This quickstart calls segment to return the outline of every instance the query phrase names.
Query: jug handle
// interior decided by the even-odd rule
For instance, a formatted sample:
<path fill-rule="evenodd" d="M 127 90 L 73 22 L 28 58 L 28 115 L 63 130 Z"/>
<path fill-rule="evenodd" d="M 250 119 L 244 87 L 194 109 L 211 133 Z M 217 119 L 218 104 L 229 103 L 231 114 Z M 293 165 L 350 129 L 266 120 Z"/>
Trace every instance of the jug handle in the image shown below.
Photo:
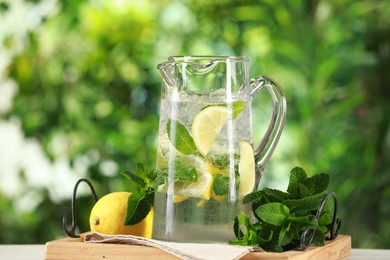
<path fill-rule="evenodd" d="M 264 137 L 263 138 L 260 143 L 254 151 L 256 166 L 256 172 L 261 176 L 267 162 L 271 156 L 278 142 L 281 135 L 283 129 L 286 116 L 287 108 L 286 100 L 282 90 L 279 84 L 275 80 L 270 77 L 266 76 L 259 76 L 251 79 L 250 81 L 250 85 L 252 88 L 251 95 L 255 94 L 256 92 L 265 87 L 272 98 L 273 111 L 270 123 Z"/>

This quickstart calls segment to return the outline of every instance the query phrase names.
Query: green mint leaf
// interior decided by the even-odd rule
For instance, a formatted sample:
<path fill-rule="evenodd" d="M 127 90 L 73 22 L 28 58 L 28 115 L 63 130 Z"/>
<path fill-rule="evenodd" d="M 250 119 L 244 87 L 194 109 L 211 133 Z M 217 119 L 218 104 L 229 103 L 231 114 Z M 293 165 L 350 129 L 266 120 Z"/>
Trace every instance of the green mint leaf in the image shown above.
<path fill-rule="evenodd" d="M 165 184 L 167 181 L 167 176 L 162 175 L 158 174 L 155 179 L 153 179 L 150 183 L 150 189 L 154 191 L 161 185 Z"/>
<path fill-rule="evenodd" d="M 237 101 L 233 102 L 232 107 L 233 105 L 233 117 L 235 120 L 244 109 L 245 108 L 245 104 L 244 101 L 238 100 L 240 101 Z"/>
<path fill-rule="evenodd" d="M 305 184 L 306 187 L 310 190 L 311 194 L 311 195 L 320 193 L 326 190 L 327 190 L 328 186 L 330 182 L 330 175 L 325 173 L 321 173 L 319 174 L 318 174 L 306 179 Z"/>
<path fill-rule="evenodd" d="M 221 170 L 224 170 L 229 168 L 229 154 L 223 154 L 221 155 L 213 155 L 209 157 L 212 165 L 214 167 Z"/>
<path fill-rule="evenodd" d="M 250 222 L 248 217 L 247 217 L 245 213 L 241 212 L 240 212 L 235 219 L 234 226 L 234 232 L 236 236 L 238 239 L 242 239 L 244 238 L 244 234 L 241 229 L 241 225 L 243 226 L 245 230 L 248 230 L 250 227 Z M 246 242 L 248 242 L 247 240 Z"/>
<path fill-rule="evenodd" d="M 169 120 L 167 123 L 167 131 L 169 139 L 173 146 L 180 152 L 186 155 L 192 154 L 196 152 L 197 150 L 192 137 L 184 125 L 177 121 L 173 120 Z"/>
<path fill-rule="evenodd" d="M 138 189 L 144 188 L 146 184 L 144 178 L 139 176 L 138 174 L 135 174 L 129 171 L 126 171 L 121 174 L 124 176 L 132 182 L 137 185 Z"/>
<path fill-rule="evenodd" d="M 330 229 L 331 228 L 326 226 L 320 225 L 317 227 L 317 230 L 323 233 L 324 234 L 325 234 L 329 233 Z"/>
<path fill-rule="evenodd" d="M 267 201 L 272 202 L 283 202 L 284 200 L 289 198 L 289 194 L 285 192 L 280 191 L 275 189 L 268 188 L 264 188 L 263 191 L 267 199 Z"/>
<path fill-rule="evenodd" d="M 313 215 L 307 215 L 305 216 L 298 217 L 294 216 L 290 216 L 288 217 L 288 221 L 304 226 L 304 228 L 317 228 L 318 226 L 318 222 L 317 218 Z"/>
<path fill-rule="evenodd" d="M 291 243 L 294 238 L 295 233 L 293 228 L 291 228 L 291 222 L 287 222 L 289 223 L 283 225 L 281 228 L 278 239 L 278 243 L 280 246 L 284 246 L 290 243 Z"/>
<path fill-rule="evenodd" d="M 323 213 L 322 213 L 319 219 L 319 224 L 322 225 L 327 226 L 325 225 L 330 225 L 332 223 L 333 217 L 333 213 L 327 212 Z"/>
<path fill-rule="evenodd" d="M 196 169 L 192 164 L 188 163 L 181 159 L 176 159 L 174 163 L 174 170 L 173 167 L 171 168 L 175 173 L 174 181 L 176 182 L 179 181 L 183 181 L 196 182 L 198 178 L 198 174 Z M 158 182 L 166 181 L 168 178 L 168 167 L 163 167 L 161 168 L 160 168 L 157 175 L 161 178 L 156 181 Z"/>
<path fill-rule="evenodd" d="M 151 209 L 153 205 L 153 198 L 154 194 L 149 194 L 147 195 L 143 192 L 141 191 L 137 193 L 131 193 L 133 194 L 129 196 L 128 200 L 128 204 L 127 213 L 125 221 L 125 225 L 132 225 L 136 224 L 140 222 L 147 216 Z"/>
<path fill-rule="evenodd" d="M 315 246 L 324 246 L 325 242 L 325 234 L 318 230 L 313 231 L 315 232 L 312 242 Z M 307 234 L 310 235 L 310 232 Z M 307 237 L 309 237 L 308 235 Z"/>
<path fill-rule="evenodd" d="M 213 189 L 215 194 L 218 195 L 226 195 L 228 194 L 229 184 L 229 177 L 225 176 L 224 176 L 221 174 L 217 174 L 214 176 L 213 185 Z"/>
<path fill-rule="evenodd" d="M 312 195 L 312 191 L 303 183 L 299 183 L 297 186 L 297 190 L 298 192 L 292 197 L 298 198 L 302 198 Z"/>
<path fill-rule="evenodd" d="M 319 224 L 325 226 L 330 225 L 333 219 L 334 211 L 334 206 L 335 206 L 332 200 L 328 199 L 326 202 L 324 207 L 321 213 L 319 220 Z"/>
<path fill-rule="evenodd" d="M 281 228 L 280 226 L 275 226 L 264 222 L 261 224 L 262 226 L 260 231 L 259 229 L 258 236 L 264 238 L 269 237 L 268 241 L 265 241 L 261 243 L 259 243 L 259 246 L 263 248 L 264 250 L 269 251 L 278 252 L 282 252 L 283 248 L 278 244 L 278 239 Z"/>
<path fill-rule="evenodd" d="M 196 168 L 190 164 L 188 164 L 182 161 L 177 159 L 176 161 L 175 159 L 175 181 L 185 181 L 196 182 L 198 178 L 198 174 Z"/>
<path fill-rule="evenodd" d="M 149 173 L 149 169 L 143 164 L 141 163 L 137 163 L 136 168 L 136 172 L 140 178 L 145 179 L 147 178 Z"/>
<path fill-rule="evenodd" d="M 294 167 L 290 172 L 290 179 L 289 184 L 287 190 L 291 197 L 296 198 L 301 198 L 312 194 L 310 192 L 309 190 L 304 184 L 307 178 L 306 172 L 301 168 L 299 167 Z"/>
<path fill-rule="evenodd" d="M 258 190 L 260 191 L 255 191 L 244 196 L 243 201 L 244 204 L 253 203 L 260 203 L 264 197 L 265 195 L 263 191 L 264 190 Z"/>
<path fill-rule="evenodd" d="M 136 172 L 139 177 L 143 179 L 147 186 L 152 180 L 154 180 L 155 179 L 157 175 L 155 171 L 149 170 L 149 168 L 143 164 L 141 163 L 137 163 L 136 168 Z"/>
<path fill-rule="evenodd" d="M 149 194 L 143 199 L 139 202 L 138 207 L 135 213 L 132 218 L 131 218 L 127 224 L 127 225 L 131 225 L 136 224 L 142 221 L 149 213 L 150 212 L 154 202 L 154 192 L 153 194 Z"/>
<path fill-rule="evenodd" d="M 277 203 L 273 202 L 274 203 L 270 203 L 262 205 L 257 208 L 255 212 L 257 216 L 261 218 L 264 222 L 277 226 L 281 226 L 285 221 L 289 215 L 291 213 L 290 212 L 289 208 L 281 203 Z"/>
<path fill-rule="evenodd" d="M 300 216 L 307 214 L 311 211 L 317 210 L 319 208 L 322 201 L 326 194 L 326 191 L 310 196 L 299 199 L 294 199 L 286 200 L 282 203 L 285 205 L 290 209 L 290 211 Z"/>
<path fill-rule="evenodd" d="M 228 242 L 229 244 L 234 245 L 257 245 L 268 242 L 272 239 L 272 231 L 269 236 L 270 237 L 265 238 L 265 239 L 257 234 L 261 228 L 261 224 L 252 224 L 246 214 L 242 212 L 240 212 L 235 219 L 234 226 L 234 230 L 235 234 L 238 239 L 239 240 L 233 240 Z"/>
<path fill-rule="evenodd" d="M 256 203 L 263 204 L 271 202 L 282 202 L 286 199 L 289 198 L 289 194 L 275 189 L 267 188 L 263 188 L 265 189 L 257 191 L 247 194 L 243 199 L 243 203 Z"/>

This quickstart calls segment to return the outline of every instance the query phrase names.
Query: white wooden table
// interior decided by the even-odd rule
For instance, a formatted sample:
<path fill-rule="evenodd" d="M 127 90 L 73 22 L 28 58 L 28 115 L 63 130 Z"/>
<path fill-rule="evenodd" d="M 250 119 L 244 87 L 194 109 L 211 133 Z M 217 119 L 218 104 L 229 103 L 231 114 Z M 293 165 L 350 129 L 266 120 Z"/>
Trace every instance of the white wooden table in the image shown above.
<path fill-rule="evenodd" d="M 45 255 L 45 245 L 0 245 L 0 259 L 9 260 L 40 260 L 44 259 Z M 363 260 L 367 259 L 384 260 L 390 260 L 390 249 L 352 249 L 352 253 L 350 259 L 353 260 Z"/>

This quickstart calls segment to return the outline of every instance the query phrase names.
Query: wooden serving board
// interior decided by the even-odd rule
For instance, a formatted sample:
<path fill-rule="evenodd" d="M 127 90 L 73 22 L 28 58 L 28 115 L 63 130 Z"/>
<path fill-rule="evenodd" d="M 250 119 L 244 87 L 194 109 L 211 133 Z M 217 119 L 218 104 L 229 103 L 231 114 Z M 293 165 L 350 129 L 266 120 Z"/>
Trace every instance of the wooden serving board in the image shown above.
<path fill-rule="evenodd" d="M 153 260 L 151 259 L 167 260 L 180 259 L 160 249 L 145 246 L 101 243 L 83 243 L 83 235 L 79 238 L 68 238 L 52 241 L 46 243 L 45 259 L 50 260 L 56 260 L 60 259 L 65 260 L 85 259 L 114 260 L 130 259 L 135 260 Z M 346 235 L 339 235 L 335 240 L 326 242 L 325 246 L 321 247 L 310 247 L 304 251 L 289 251 L 281 253 L 261 252 L 251 252 L 241 258 L 242 260 L 285 259 L 303 260 L 310 259 L 327 259 L 348 259 L 351 253 L 351 237 Z"/>

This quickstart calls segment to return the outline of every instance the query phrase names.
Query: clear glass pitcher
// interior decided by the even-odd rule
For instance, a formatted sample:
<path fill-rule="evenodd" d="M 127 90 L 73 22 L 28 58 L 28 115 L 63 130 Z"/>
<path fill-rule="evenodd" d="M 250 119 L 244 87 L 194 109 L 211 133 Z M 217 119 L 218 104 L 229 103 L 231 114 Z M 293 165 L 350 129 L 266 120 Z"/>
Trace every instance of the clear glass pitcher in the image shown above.
<path fill-rule="evenodd" d="M 234 56 L 174 56 L 157 66 L 163 78 L 160 114 L 157 160 L 157 173 L 166 177 L 166 182 L 158 188 L 155 195 L 154 210 L 153 238 L 161 240 L 181 242 L 225 242 L 235 239 L 233 229 L 234 219 L 240 210 L 248 213 L 250 207 L 242 204 L 242 198 L 257 188 L 261 174 L 277 143 L 283 129 L 286 113 L 286 102 L 281 87 L 269 77 L 261 76 L 249 80 L 249 58 Z M 251 103 L 254 94 L 263 87 L 267 89 L 273 100 L 273 112 L 270 124 L 260 144 L 253 150 L 252 131 L 252 118 Z"/>

